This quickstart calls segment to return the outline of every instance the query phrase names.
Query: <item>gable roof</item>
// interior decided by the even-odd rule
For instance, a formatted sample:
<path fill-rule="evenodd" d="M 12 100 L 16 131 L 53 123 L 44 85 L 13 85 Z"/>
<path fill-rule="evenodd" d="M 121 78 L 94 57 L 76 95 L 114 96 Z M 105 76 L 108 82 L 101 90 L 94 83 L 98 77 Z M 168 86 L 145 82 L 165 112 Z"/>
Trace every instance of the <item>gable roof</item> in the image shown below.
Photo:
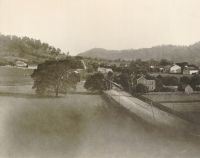
<path fill-rule="evenodd" d="M 141 75 L 138 79 L 137 77 L 137 80 L 144 79 L 150 81 L 156 81 L 152 78 L 147 76 L 142 75 L 142 77 Z"/>
<path fill-rule="evenodd" d="M 180 69 L 182 67 L 176 64 L 172 66 L 171 65 L 170 69 L 173 68 L 179 68 Z"/>

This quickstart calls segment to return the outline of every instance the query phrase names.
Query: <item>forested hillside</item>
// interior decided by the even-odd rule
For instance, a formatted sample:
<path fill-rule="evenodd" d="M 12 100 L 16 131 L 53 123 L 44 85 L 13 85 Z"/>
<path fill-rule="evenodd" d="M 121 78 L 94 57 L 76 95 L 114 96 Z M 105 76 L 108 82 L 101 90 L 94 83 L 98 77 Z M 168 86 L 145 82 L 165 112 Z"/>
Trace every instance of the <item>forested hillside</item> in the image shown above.
<path fill-rule="evenodd" d="M 21 60 L 26 62 L 30 64 L 35 64 L 43 62 L 48 59 L 54 59 L 61 56 L 65 56 L 66 55 L 62 54 L 60 49 L 59 48 L 55 48 L 46 43 L 44 43 L 39 40 L 34 39 L 27 37 L 7 36 L 0 34 L 0 63 L 1 65 L 12 64 L 17 60 Z"/>
<path fill-rule="evenodd" d="M 200 64 L 200 42 L 199 42 L 189 46 L 178 46 L 168 45 L 158 46 L 150 48 L 135 49 L 119 50 L 108 50 L 100 48 L 95 48 L 79 54 L 81 56 L 85 56 L 87 57 L 109 59 L 113 60 L 117 59 L 132 60 L 139 59 L 146 60 L 153 59 L 157 60 L 166 59 L 176 62 L 181 62 L 186 61 L 191 63 Z"/>

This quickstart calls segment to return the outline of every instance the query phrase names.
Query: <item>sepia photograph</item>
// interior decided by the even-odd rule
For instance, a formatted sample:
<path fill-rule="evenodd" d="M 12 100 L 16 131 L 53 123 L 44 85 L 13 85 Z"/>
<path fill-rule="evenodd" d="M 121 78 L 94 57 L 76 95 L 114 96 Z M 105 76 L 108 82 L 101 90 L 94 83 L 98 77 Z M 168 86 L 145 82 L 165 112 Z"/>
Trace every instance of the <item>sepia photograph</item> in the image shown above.
<path fill-rule="evenodd" d="M 0 0 L 0 158 L 200 158 L 200 17 L 200 0 Z"/>

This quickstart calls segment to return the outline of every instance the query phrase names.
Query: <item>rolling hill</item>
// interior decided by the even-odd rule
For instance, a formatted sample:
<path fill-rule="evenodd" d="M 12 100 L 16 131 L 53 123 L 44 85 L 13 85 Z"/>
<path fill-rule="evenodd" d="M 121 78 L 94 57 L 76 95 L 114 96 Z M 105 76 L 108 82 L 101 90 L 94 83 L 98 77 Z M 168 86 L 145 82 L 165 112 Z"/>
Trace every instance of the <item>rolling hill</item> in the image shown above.
<path fill-rule="evenodd" d="M 43 62 L 46 60 L 50 59 L 54 59 L 59 57 L 61 56 L 65 56 L 65 55 L 61 53 L 61 50 L 57 48 L 57 49 L 50 45 L 46 43 L 43 43 L 39 40 L 34 39 L 27 37 L 23 37 L 11 36 L 7 36 L 0 34 L 0 65 L 4 65 L 11 64 L 11 65 L 15 63 L 15 61 L 20 60 L 24 61 L 30 64 L 35 64 Z"/>
<path fill-rule="evenodd" d="M 135 49 L 119 50 L 108 50 L 100 48 L 95 48 L 79 54 L 79 56 L 95 58 L 109 59 L 112 60 L 118 59 L 131 60 L 139 59 L 146 60 L 153 59 L 158 60 L 163 59 L 167 59 L 171 60 L 175 62 L 179 62 L 186 61 L 192 63 L 200 64 L 200 42 L 199 42 L 189 46 L 179 46 L 169 45 L 157 46 L 150 48 Z"/>

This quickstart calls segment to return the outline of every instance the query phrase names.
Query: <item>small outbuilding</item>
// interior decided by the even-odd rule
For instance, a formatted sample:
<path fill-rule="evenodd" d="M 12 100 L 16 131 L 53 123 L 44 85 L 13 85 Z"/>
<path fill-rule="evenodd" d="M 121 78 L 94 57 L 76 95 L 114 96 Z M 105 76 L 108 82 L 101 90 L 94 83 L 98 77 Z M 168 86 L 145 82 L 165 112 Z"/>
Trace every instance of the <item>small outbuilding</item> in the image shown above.
<path fill-rule="evenodd" d="M 185 86 L 185 89 L 184 90 L 186 94 L 190 94 L 194 92 L 193 88 L 189 85 Z"/>
<path fill-rule="evenodd" d="M 199 68 L 197 66 L 193 65 L 187 65 L 189 66 L 185 66 L 183 70 L 183 74 L 189 75 L 198 74 L 199 74 Z"/>
<path fill-rule="evenodd" d="M 98 70 L 96 71 L 100 72 L 104 74 L 108 74 L 108 72 L 112 72 L 114 71 L 110 68 L 98 67 Z"/>
<path fill-rule="evenodd" d="M 28 64 L 22 61 L 18 61 L 20 60 L 16 61 L 15 65 L 18 67 L 28 67 Z"/>

